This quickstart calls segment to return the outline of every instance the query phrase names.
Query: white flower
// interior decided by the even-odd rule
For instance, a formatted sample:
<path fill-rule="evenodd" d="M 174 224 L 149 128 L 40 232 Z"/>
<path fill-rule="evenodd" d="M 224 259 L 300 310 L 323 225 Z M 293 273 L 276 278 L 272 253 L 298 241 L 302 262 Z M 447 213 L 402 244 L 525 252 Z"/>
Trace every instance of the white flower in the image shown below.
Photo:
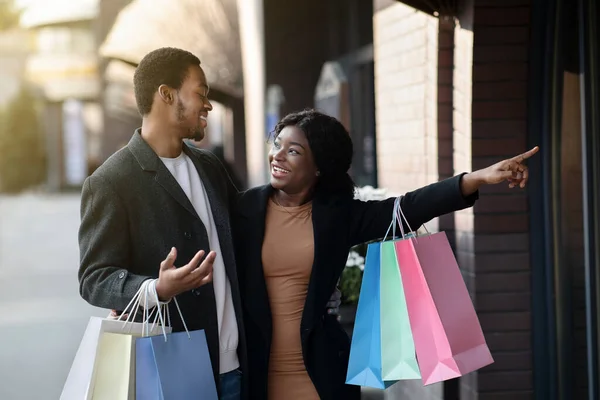
<path fill-rule="evenodd" d="M 376 200 L 382 200 L 386 199 L 387 189 L 383 188 L 375 188 L 368 186 L 360 187 L 356 188 L 355 198 L 363 201 Z"/>
<path fill-rule="evenodd" d="M 349 253 L 346 265 L 346 267 L 357 267 L 361 269 L 362 272 L 364 269 L 364 257 L 360 256 L 356 251 L 352 250 Z"/>

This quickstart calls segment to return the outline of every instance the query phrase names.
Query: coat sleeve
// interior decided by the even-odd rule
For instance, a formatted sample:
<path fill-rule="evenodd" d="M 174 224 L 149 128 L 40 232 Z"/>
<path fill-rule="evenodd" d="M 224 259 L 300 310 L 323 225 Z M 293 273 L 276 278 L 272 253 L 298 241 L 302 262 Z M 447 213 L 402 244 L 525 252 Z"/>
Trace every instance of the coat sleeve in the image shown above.
<path fill-rule="evenodd" d="M 420 226 L 434 218 L 449 213 L 473 206 L 478 197 L 478 192 L 466 197 L 461 194 L 460 183 L 464 173 L 407 193 L 401 197 L 400 206 L 411 228 L 416 231 Z M 382 201 L 367 201 L 353 200 L 351 208 L 349 239 L 351 245 L 362 243 L 383 238 L 392 221 L 392 215 L 395 198 L 389 198 Z M 411 231 L 404 220 L 402 221 L 405 232 Z"/>
<path fill-rule="evenodd" d="M 144 281 L 151 277 L 134 274 L 128 270 L 130 241 L 127 212 L 119 196 L 108 182 L 101 177 L 92 175 L 86 179 L 83 186 L 81 202 L 81 222 L 79 230 L 80 263 L 78 275 L 81 296 L 89 303 L 98 307 L 120 310 L 124 310 L 136 293 Z"/>

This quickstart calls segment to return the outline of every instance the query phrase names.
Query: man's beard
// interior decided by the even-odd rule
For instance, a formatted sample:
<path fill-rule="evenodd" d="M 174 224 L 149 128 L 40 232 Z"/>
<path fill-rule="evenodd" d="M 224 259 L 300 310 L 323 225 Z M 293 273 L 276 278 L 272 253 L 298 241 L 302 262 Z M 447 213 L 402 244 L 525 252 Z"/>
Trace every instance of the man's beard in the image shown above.
<path fill-rule="evenodd" d="M 204 139 L 205 135 L 205 128 L 198 125 L 196 128 L 192 128 L 188 129 L 188 132 L 186 136 L 187 139 L 191 139 L 198 142 Z M 177 98 L 177 118 L 179 122 L 183 123 L 185 120 L 185 112 L 186 110 L 181 101 L 178 95 Z"/>

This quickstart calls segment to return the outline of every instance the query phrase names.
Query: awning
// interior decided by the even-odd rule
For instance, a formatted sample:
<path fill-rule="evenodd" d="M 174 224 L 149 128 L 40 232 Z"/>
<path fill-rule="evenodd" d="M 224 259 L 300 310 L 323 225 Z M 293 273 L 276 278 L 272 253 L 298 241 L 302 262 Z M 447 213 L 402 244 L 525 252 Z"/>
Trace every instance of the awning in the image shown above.
<path fill-rule="evenodd" d="M 26 6 L 20 20 L 21 26 L 28 28 L 37 28 L 50 25 L 59 24 L 72 23 L 80 21 L 90 21 L 97 17 L 98 13 L 98 4 L 99 0 L 55 0 L 51 1 L 45 0 L 36 0 L 34 1 L 29 1 Z"/>
<path fill-rule="evenodd" d="M 198 56 L 211 86 L 229 95 L 241 97 L 243 92 L 242 79 L 242 66 L 236 0 L 134 0 L 120 12 L 113 27 L 99 51 L 102 57 L 120 60 L 137 65 L 147 53 L 161 47 L 175 47 L 187 50 Z"/>

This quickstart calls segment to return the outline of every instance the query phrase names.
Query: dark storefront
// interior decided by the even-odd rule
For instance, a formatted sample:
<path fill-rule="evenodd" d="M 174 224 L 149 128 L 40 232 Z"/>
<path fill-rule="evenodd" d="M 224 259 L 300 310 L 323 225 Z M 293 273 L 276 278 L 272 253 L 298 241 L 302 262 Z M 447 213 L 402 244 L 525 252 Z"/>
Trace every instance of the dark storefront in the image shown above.
<path fill-rule="evenodd" d="M 600 165 L 600 129 L 598 111 L 600 90 L 598 48 L 599 7 L 594 0 L 555 0 L 534 2 L 532 17 L 532 57 L 530 91 L 529 143 L 540 143 L 545 150 L 532 164 L 532 173 L 541 178 L 533 180 L 530 198 L 533 288 L 533 342 L 535 399 L 600 399 L 598 315 L 600 296 L 599 276 L 600 270 L 600 205 L 599 201 Z"/>

